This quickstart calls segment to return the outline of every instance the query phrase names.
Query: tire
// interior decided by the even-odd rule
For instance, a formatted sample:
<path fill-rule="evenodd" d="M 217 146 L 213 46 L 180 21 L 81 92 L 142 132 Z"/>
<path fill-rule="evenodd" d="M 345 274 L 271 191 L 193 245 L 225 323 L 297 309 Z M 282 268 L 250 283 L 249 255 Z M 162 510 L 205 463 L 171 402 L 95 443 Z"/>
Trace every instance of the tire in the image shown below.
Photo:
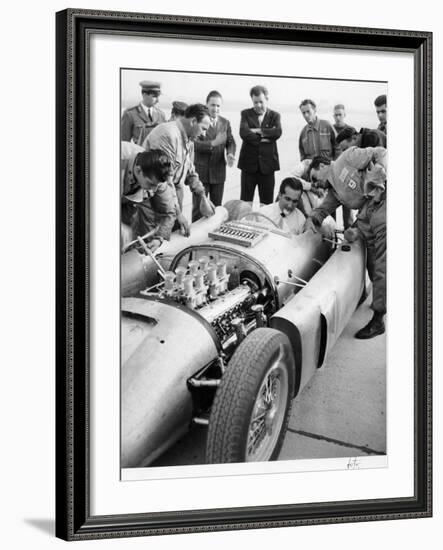
<path fill-rule="evenodd" d="M 209 421 L 206 451 L 206 463 L 223 463 L 276 460 L 281 449 L 289 420 L 294 392 L 295 372 L 293 353 L 289 340 L 286 335 L 277 330 L 268 328 L 258 328 L 245 338 L 233 355 L 215 395 Z M 273 398 L 269 395 L 270 384 L 273 390 Z M 254 442 L 254 428 L 256 438 Z"/>
<path fill-rule="evenodd" d="M 252 211 L 252 206 L 247 202 L 240 200 L 231 200 L 226 202 L 223 206 L 228 212 L 228 221 L 240 219 L 243 215 Z"/>

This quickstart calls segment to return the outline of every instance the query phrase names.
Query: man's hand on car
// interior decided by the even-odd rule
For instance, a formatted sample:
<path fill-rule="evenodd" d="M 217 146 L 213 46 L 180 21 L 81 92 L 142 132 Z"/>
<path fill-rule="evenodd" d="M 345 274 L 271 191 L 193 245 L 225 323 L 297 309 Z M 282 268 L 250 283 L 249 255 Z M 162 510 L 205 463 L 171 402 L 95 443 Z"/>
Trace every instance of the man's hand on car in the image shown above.
<path fill-rule="evenodd" d="M 314 231 L 312 232 L 317 233 L 319 230 L 319 226 L 314 222 L 313 218 L 309 217 L 306 218 L 308 219 L 306 219 L 303 231 L 305 232 L 310 231 Z"/>
<path fill-rule="evenodd" d="M 205 217 L 209 217 L 215 214 L 215 207 L 213 204 L 206 196 L 202 195 L 200 201 L 200 213 Z"/>
<path fill-rule="evenodd" d="M 181 234 L 187 237 L 191 236 L 190 235 L 190 225 L 188 221 L 182 212 L 177 213 L 177 222 L 179 225 Z"/>
<path fill-rule="evenodd" d="M 311 188 L 311 192 L 315 195 L 320 198 L 324 197 L 325 193 L 325 190 L 319 187 L 318 187 L 314 184 L 312 184 Z"/>
<path fill-rule="evenodd" d="M 155 238 L 153 239 L 147 243 L 147 247 L 152 251 L 150 252 L 155 252 L 161 245 L 163 240 Z"/>
<path fill-rule="evenodd" d="M 344 238 L 347 242 L 351 243 L 355 242 L 358 238 L 362 236 L 361 233 L 357 227 L 348 227 L 344 232 Z"/>

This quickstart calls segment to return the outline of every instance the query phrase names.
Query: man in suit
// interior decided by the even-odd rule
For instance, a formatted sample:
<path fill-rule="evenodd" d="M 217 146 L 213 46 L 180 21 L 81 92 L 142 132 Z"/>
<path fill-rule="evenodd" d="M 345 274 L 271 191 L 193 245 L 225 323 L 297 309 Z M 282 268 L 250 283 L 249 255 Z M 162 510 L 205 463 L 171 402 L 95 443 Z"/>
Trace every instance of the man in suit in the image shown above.
<path fill-rule="evenodd" d="M 252 202 L 254 198 L 255 189 L 257 185 L 261 204 L 269 204 L 273 202 L 275 179 L 275 171 L 280 169 L 277 146 L 276 142 L 282 134 L 280 114 L 268 108 L 268 90 L 263 86 L 253 86 L 249 93 L 253 104 L 252 108 L 241 111 L 240 134 L 243 141 L 239 158 L 238 166 L 241 170 L 241 200 Z"/>
<path fill-rule="evenodd" d="M 142 100 L 139 104 L 124 111 L 121 121 L 121 141 L 132 141 L 137 144 L 141 145 L 149 133 L 158 125 L 166 121 L 166 115 L 157 105 L 161 91 L 161 85 L 159 82 L 147 81 L 140 82 L 142 96 Z"/>
<path fill-rule="evenodd" d="M 195 158 L 194 162 L 196 170 L 205 189 L 205 192 L 215 206 L 220 206 L 222 202 L 224 187 L 226 176 L 226 163 L 230 167 L 234 165 L 236 146 L 232 133 L 230 122 L 220 115 L 222 100 L 221 94 L 217 91 L 213 90 L 207 96 L 206 103 L 210 117 L 210 126 L 207 131 L 205 136 L 202 136 L 194 142 L 195 154 Z M 201 217 L 194 198 L 193 209 L 193 222 Z"/>

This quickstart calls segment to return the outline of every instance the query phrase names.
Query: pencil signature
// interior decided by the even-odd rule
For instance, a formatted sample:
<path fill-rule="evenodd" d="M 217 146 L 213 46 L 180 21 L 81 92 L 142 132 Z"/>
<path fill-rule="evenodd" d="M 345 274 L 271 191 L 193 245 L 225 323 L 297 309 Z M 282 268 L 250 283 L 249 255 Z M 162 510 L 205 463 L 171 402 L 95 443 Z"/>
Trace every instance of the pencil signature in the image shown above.
<path fill-rule="evenodd" d="M 349 458 L 347 465 L 347 469 L 350 470 L 356 470 L 360 468 L 360 462 L 358 458 L 354 457 L 355 458 Z"/>

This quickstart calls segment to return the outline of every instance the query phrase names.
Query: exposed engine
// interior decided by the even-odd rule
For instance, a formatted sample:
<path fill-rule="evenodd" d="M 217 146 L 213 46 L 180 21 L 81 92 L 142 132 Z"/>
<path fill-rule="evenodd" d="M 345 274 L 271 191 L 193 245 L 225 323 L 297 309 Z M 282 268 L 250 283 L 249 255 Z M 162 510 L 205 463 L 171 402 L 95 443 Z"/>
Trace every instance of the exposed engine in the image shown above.
<path fill-rule="evenodd" d="M 266 298 L 268 294 L 266 288 L 261 288 L 259 279 L 249 272 L 242 272 L 241 281 L 238 269 L 230 267 L 231 273 L 227 272 L 227 262 L 223 260 L 213 262 L 208 256 L 203 256 L 198 259 L 191 260 L 186 265 L 178 265 L 174 271 L 167 271 L 162 274 L 163 281 L 157 285 L 155 289 L 149 289 L 142 292 L 143 295 L 168 300 L 172 300 L 198 313 L 213 327 L 220 341 L 224 347 L 241 340 L 251 328 L 266 325 L 265 309 L 268 302 Z"/>

